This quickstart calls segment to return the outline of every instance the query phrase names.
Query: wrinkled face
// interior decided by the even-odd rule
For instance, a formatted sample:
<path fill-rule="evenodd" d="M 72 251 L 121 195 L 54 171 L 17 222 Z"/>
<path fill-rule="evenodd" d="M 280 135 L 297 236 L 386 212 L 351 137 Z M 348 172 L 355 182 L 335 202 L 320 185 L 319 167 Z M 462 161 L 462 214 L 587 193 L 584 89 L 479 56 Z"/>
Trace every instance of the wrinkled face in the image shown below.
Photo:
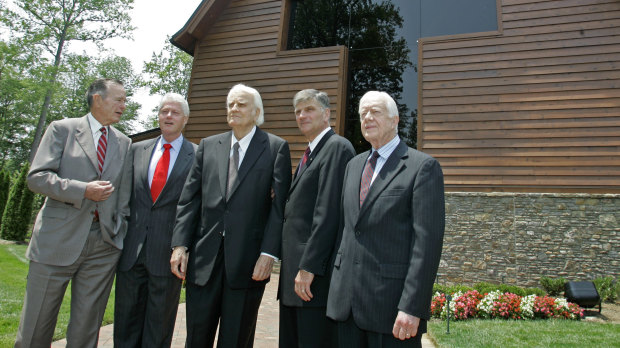
<path fill-rule="evenodd" d="M 395 137 L 399 118 L 398 116 L 390 117 L 384 101 L 379 98 L 371 98 L 364 100 L 359 109 L 360 113 L 361 130 L 364 137 L 376 150 L 387 143 Z"/>
<path fill-rule="evenodd" d="M 107 94 L 105 98 L 98 94 L 93 95 L 94 109 L 97 115 L 93 114 L 101 124 L 105 126 L 119 122 L 122 115 L 126 107 L 126 93 L 123 86 L 116 84 L 110 84 L 107 89 Z"/>
<path fill-rule="evenodd" d="M 314 140 L 329 124 L 330 109 L 323 109 L 318 101 L 312 100 L 307 101 L 302 101 L 297 104 L 295 108 L 295 112 L 297 124 L 300 130 L 309 141 Z"/>
<path fill-rule="evenodd" d="M 160 109 L 158 115 L 159 120 L 159 124 L 163 137 L 169 137 L 174 138 L 178 137 L 186 124 L 188 120 L 188 116 L 184 115 L 182 108 L 180 104 L 176 102 L 166 102 Z"/>
<path fill-rule="evenodd" d="M 259 114 L 259 109 L 254 106 L 253 98 L 251 94 L 243 92 L 232 92 L 227 99 L 227 121 L 229 126 L 234 129 L 249 129 L 255 125 Z"/>

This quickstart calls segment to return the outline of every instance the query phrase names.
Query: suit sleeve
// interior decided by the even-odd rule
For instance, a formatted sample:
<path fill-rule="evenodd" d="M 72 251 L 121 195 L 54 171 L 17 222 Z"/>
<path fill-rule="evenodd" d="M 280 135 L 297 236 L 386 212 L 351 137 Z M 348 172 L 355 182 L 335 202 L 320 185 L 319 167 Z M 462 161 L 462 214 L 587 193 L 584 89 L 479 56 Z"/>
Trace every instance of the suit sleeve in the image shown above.
<path fill-rule="evenodd" d="M 64 149 L 69 133 L 67 128 L 62 126 L 55 122 L 52 122 L 43 136 L 40 144 L 31 166 L 27 179 L 28 186 L 32 191 L 46 196 L 52 199 L 73 205 L 75 208 L 80 209 L 85 198 L 84 197 L 87 183 L 82 181 L 59 177 L 58 173 Z"/>
<path fill-rule="evenodd" d="M 443 176 L 439 163 L 432 157 L 422 163 L 421 168 L 415 179 L 411 204 L 412 210 L 412 221 L 414 234 L 411 247 L 411 258 L 402 294 L 399 302 L 398 309 L 411 315 L 428 320 L 430 316 L 430 307 L 432 295 L 432 288 L 436 275 L 441 255 L 445 222 L 445 210 Z"/>
<path fill-rule="evenodd" d="M 335 246 L 340 222 L 340 203 L 345 170 L 348 162 L 354 155 L 353 148 L 343 143 L 338 143 L 331 151 L 323 165 L 320 169 L 318 190 L 314 208 L 313 218 L 310 235 L 300 262 L 299 268 L 321 276 L 327 272 L 329 260 Z"/>
<path fill-rule="evenodd" d="M 124 161 L 121 179 L 118 190 L 119 190 L 119 194 L 117 202 L 117 214 L 118 212 L 117 221 L 117 235 L 126 235 L 130 213 L 130 206 L 129 206 L 132 193 L 133 183 L 133 168 L 134 148 L 129 141 L 126 157 Z"/>
<path fill-rule="evenodd" d="M 272 201 L 268 220 L 261 247 L 261 252 L 277 257 L 281 257 L 281 241 L 284 207 L 286 198 L 290 187 L 291 177 L 291 163 L 289 147 L 287 141 L 282 141 L 278 148 L 274 165 L 272 181 L 272 185 L 275 195 Z"/>
<path fill-rule="evenodd" d="M 196 233 L 201 216 L 200 210 L 202 203 L 201 195 L 202 189 L 203 154 L 206 140 L 202 139 L 196 151 L 194 161 L 186 179 L 177 207 L 176 215 L 176 219 L 171 242 L 171 247 L 182 246 L 189 248 L 193 242 L 194 234 Z"/>

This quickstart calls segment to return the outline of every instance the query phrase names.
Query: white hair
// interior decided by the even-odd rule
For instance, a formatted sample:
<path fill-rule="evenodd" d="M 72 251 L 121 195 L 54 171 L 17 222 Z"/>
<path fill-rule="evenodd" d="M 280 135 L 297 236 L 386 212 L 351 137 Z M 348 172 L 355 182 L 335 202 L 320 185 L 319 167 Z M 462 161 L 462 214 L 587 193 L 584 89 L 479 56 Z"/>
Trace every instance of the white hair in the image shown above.
<path fill-rule="evenodd" d="M 181 107 L 182 110 L 184 114 L 184 116 L 188 117 L 190 113 L 190 111 L 189 106 L 187 101 L 184 97 L 179 94 L 175 93 L 166 93 L 162 98 L 159 104 L 159 111 L 166 103 L 173 102 L 178 103 Z"/>
<path fill-rule="evenodd" d="M 243 84 L 237 84 L 231 88 L 228 94 L 227 99 L 227 109 L 230 96 L 234 93 L 241 92 L 246 93 L 252 95 L 253 99 L 253 103 L 255 107 L 259 109 L 259 113 L 258 117 L 255 122 L 258 127 L 264 123 L 264 113 L 262 100 L 260 95 L 258 91 L 251 87 L 247 86 Z"/>
<path fill-rule="evenodd" d="M 361 107 L 367 99 L 376 99 L 381 100 L 384 104 L 388 112 L 388 115 L 391 119 L 395 116 L 399 116 L 398 108 L 396 103 L 390 95 L 385 92 L 377 91 L 370 91 L 365 93 L 361 99 L 360 99 L 358 111 L 361 117 Z"/>

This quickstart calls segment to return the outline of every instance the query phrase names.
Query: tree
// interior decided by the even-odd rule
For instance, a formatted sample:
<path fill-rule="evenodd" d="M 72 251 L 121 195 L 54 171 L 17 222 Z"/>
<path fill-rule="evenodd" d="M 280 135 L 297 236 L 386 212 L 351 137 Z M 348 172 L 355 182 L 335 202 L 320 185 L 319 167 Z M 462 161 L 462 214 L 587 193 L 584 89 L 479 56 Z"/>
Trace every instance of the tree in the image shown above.
<path fill-rule="evenodd" d="M 149 88 L 150 94 L 162 94 L 173 92 L 188 97 L 188 91 L 193 61 L 193 57 L 170 43 L 170 38 L 168 37 L 162 50 L 158 53 L 153 52 L 151 60 L 144 63 L 143 72 L 147 77 L 143 82 L 143 86 Z M 153 113 L 146 121 L 145 127 L 149 128 L 154 128 L 158 127 L 157 111 L 153 109 Z"/>
<path fill-rule="evenodd" d="M 294 49 L 346 45 L 349 49 L 349 65 L 348 99 L 346 111 L 346 137 L 351 141 L 358 152 L 365 150 L 370 147 L 361 134 L 359 117 L 357 112 L 358 102 L 364 93 L 370 90 L 386 91 L 398 103 L 402 95 L 402 75 L 405 69 L 414 65 L 409 59 L 410 50 L 405 39 L 396 34 L 396 27 L 402 27 L 403 19 L 397 7 L 389 1 L 363 0 L 316 0 L 314 1 L 296 1 L 291 20 L 293 27 L 289 36 L 288 49 Z M 399 124 L 399 133 L 403 139 L 407 139 L 408 133 L 406 116 L 410 113 L 407 105 L 400 102 L 398 106 L 401 117 Z"/>
<path fill-rule="evenodd" d="M 9 195 L 10 183 L 11 179 L 9 174 L 6 170 L 2 170 L 1 172 L 0 170 L 0 212 L 4 212 L 5 207 L 7 203 L 7 200 Z M 0 214 L 0 227 L 2 224 L 2 215 L 4 214 Z"/>
<path fill-rule="evenodd" d="M 133 0 L 13 0 L 18 10 L 14 11 L 7 8 L 3 9 L 2 17 L 6 25 L 20 34 L 24 41 L 44 49 L 54 58 L 47 81 L 48 85 L 40 112 L 29 157 L 29 162 L 33 159 L 41 139 L 42 133 L 46 123 L 50 105 L 55 89 L 56 81 L 63 56 L 63 50 L 70 41 L 92 41 L 98 43 L 102 40 L 115 37 L 130 38 L 133 28 L 130 24 L 129 12 L 133 7 Z"/>
<path fill-rule="evenodd" d="M 13 180 L 2 218 L 2 224 L 0 227 L 0 236 L 4 239 L 8 240 L 21 241 L 25 239 L 28 224 L 24 225 L 23 222 L 23 218 L 20 216 L 21 212 L 22 197 L 26 191 L 30 191 L 26 185 L 26 177 L 29 169 L 29 165 L 25 164 L 17 175 Z M 27 217 L 31 217 L 29 213 Z"/>

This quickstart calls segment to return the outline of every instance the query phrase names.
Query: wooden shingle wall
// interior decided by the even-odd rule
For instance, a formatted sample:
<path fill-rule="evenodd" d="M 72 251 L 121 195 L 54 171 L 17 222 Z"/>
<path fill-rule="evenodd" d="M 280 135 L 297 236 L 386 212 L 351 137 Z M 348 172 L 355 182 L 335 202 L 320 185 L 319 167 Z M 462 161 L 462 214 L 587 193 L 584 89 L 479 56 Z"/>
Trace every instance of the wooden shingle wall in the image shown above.
<path fill-rule="evenodd" d="M 446 189 L 452 191 L 597 192 L 604 193 L 619 193 L 620 186 L 620 0 L 573 0 L 553 1 L 531 0 L 499 0 L 498 4 L 499 32 L 424 39 L 420 40 L 419 73 L 419 148 L 437 158 L 444 169 Z"/>
<path fill-rule="evenodd" d="M 282 1 L 264 0 L 239 0 L 230 2 L 207 33 L 196 45 L 189 97 L 191 116 L 184 135 L 196 143 L 204 137 L 230 130 L 226 122 L 226 97 L 230 88 L 237 83 L 242 83 L 257 89 L 262 96 L 265 113 L 265 122 L 260 128 L 285 138 L 289 142 L 294 167 L 308 144 L 297 128 L 292 101 L 295 93 L 301 89 L 314 88 L 327 92 L 330 97 L 331 109 L 331 123 L 335 131 L 342 134 L 344 117 L 339 117 L 344 111 L 346 76 L 346 48 L 342 46 L 290 51 L 280 50 L 281 45 L 280 38 L 281 12 L 286 4 Z"/>

